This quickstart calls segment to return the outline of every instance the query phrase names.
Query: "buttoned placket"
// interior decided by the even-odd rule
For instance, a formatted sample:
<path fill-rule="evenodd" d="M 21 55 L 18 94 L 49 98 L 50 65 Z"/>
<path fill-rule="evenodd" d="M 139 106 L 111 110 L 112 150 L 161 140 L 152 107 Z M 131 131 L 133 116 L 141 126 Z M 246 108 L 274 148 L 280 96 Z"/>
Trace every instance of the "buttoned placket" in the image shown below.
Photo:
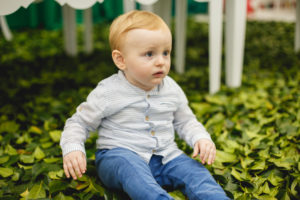
<path fill-rule="evenodd" d="M 150 131 L 149 131 L 151 136 L 153 137 L 151 138 L 155 138 L 157 142 L 157 136 L 156 138 L 154 127 L 151 126 Z M 149 100 L 151 96 L 149 95 L 151 94 L 146 94 L 146 101 L 148 104 L 148 109 L 151 107 L 150 104 Z M 145 121 L 149 122 L 150 120 L 150 118 L 147 112 L 146 111 L 145 120 Z M 156 148 L 152 149 L 152 154 L 156 153 L 156 149 L 154 149 Z M 157 145 L 156 146 L 157 148 Z"/>

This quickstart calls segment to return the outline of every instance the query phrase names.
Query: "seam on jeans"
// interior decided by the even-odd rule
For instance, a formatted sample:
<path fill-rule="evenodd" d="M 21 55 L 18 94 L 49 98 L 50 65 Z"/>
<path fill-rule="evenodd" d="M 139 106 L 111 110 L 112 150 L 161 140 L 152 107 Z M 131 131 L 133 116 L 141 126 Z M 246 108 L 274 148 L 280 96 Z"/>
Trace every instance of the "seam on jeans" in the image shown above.
<path fill-rule="evenodd" d="M 125 159 L 127 158 L 121 157 L 119 158 L 122 159 L 122 160 L 127 162 L 127 164 L 128 162 L 130 166 L 134 166 L 128 161 L 130 160 Z M 161 190 L 166 192 L 168 194 L 163 188 L 161 188 L 161 187 L 157 182 L 153 176 L 153 174 L 152 176 L 155 182 L 161 189 Z M 137 179 L 142 182 L 140 183 L 142 184 L 149 185 L 142 179 Z M 136 173 L 140 176 L 142 175 L 136 171 Z M 159 193 L 158 194 L 159 194 L 159 196 L 163 195 L 165 194 Z M 122 187 L 123 191 L 124 191 L 123 185 L 121 183 Z M 152 173 L 150 168 L 149 168 L 151 175 Z M 145 164 L 149 167 L 146 163 Z M 142 162 L 144 162 L 143 159 Z M 156 191 L 158 192 L 160 191 Z"/>
<path fill-rule="evenodd" d="M 171 178 L 178 180 L 176 181 L 180 180 L 179 181 L 184 183 L 184 184 L 186 188 L 187 184 L 185 182 L 178 178 L 174 176 L 170 175 L 165 175 L 168 177 L 173 177 Z M 202 200 L 200 199 L 199 199 L 195 193 L 190 189 L 188 188 L 193 195 L 194 196 L 199 200 Z M 185 194 L 186 196 L 188 195 L 186 194 Z"/>

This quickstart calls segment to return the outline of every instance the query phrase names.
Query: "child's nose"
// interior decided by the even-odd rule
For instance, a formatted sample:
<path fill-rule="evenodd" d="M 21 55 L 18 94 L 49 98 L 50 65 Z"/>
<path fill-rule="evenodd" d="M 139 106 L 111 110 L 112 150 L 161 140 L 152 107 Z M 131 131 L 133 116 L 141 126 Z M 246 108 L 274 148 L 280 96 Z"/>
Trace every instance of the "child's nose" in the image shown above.
<path fill-rule="evenodd" d="M 156 65 L 159 66 L 164 65 L 165 64 L 165 60 L 163 56 L 158 56 L 156 60 Z"/>

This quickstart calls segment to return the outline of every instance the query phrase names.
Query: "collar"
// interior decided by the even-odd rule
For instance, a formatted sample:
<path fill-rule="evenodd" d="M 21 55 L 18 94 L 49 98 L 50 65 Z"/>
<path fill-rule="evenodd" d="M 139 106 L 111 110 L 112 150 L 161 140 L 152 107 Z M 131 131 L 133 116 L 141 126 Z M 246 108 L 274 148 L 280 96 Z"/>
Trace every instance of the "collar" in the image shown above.
<path fill-rule="evenodd" d="M 123 82 L 125 83 L 127 87 L 129 87 L 135 91 L 141 94 L 148 95 L 158 95 L 159 91 L 163 88 L 164 82 L 164 78 L 162 82 L 151 90 L 150 91 L 146 91 L 132 84 L 127 80 L 123 71 L 119 70 L 118 72 L 118 76 L 122 81 Z"/>

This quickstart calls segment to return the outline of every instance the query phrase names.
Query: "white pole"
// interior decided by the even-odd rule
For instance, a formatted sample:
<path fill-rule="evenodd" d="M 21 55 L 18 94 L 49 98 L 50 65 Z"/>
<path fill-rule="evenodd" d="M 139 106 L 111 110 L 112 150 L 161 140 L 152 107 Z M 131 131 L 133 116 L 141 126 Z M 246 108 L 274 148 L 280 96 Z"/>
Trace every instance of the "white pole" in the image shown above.
<path fill-rule="evenodd" d="M 296 22 L 295 29 L 295 50 L 297 53 L 300 49 L 300 0 L 297 0 L 296 5 L 296 20 L 295 24 Z"/>
<path fill-rule="evenodd" d="M 3 35 L 4 33 L 4 37 L 7 41 L 11 41 L 13 37 L 8 25 L 6 21 L 6 20 L 5 16 L 0 16 L 0 26 L 2 29 Z"/>
<path fill-rule="evenodd" d="M 223 1 L 215 0 L 210 0 L 209 5 L 209 92 L 212 94 L 216 92 L 220 89 L 221 77 L 221 69 L 222 47 L 222 31 L 223 5 Z"/>
<path fill-rule="evenodd" d="M 244 46 L 245 40 L 246 18 L 246 0 L 226 0 L 226 38 L 225 42 L 226 46 L 226 84 L 230 87 L 237 87 L 241 86 L 242 70 L 243 66 Z"/>
<path fill-rule="evenodd" d="M 184 73 L 185 63 L 186 43 L 186 28 L 187 8 L 187 1 L 185 0 L 176 0 L 176 15 L 175 34 L 175 71 L 181 74 Z"/>
<path fill-rule="evenodd" d="M 135 5 L 135 1 L 133 0 L 123 0 L 123 11 L 124 13 L 134 10 L 136 8 Z"/>
<path fill-rule="evenodd" d="M 140 6 L 142 11 L 143 10 L 151 12 L 155 12 L 154 11 L 153 5 L 146 5 L 142 4 Z"/>
<path fill-rule="evenodd" d="M 63 7 L 63 26 L 64 34 L 65 50 L 67 54 L 71 56 L 75 56 L 77 54 L 77 50 L 76 29 L 76 18 L 75 20 L 76 15 L 75 10 L 66 4 Z"/>
<path fill-rule="evenodd" d="M 93 25 L 92 12 L 92 8 L 87 8 L 89 9 L 84 10 L 84 51 L 89 54 L 90 53 L 93 51 Z"/>
<path fill-rule="evenodd" d="M 165 21 L 167 25 L 171 28 L 171 22 L 172 0 L 160 0 L 155 3 L 154 4 L 154 12 L 160 16 Z"/>

